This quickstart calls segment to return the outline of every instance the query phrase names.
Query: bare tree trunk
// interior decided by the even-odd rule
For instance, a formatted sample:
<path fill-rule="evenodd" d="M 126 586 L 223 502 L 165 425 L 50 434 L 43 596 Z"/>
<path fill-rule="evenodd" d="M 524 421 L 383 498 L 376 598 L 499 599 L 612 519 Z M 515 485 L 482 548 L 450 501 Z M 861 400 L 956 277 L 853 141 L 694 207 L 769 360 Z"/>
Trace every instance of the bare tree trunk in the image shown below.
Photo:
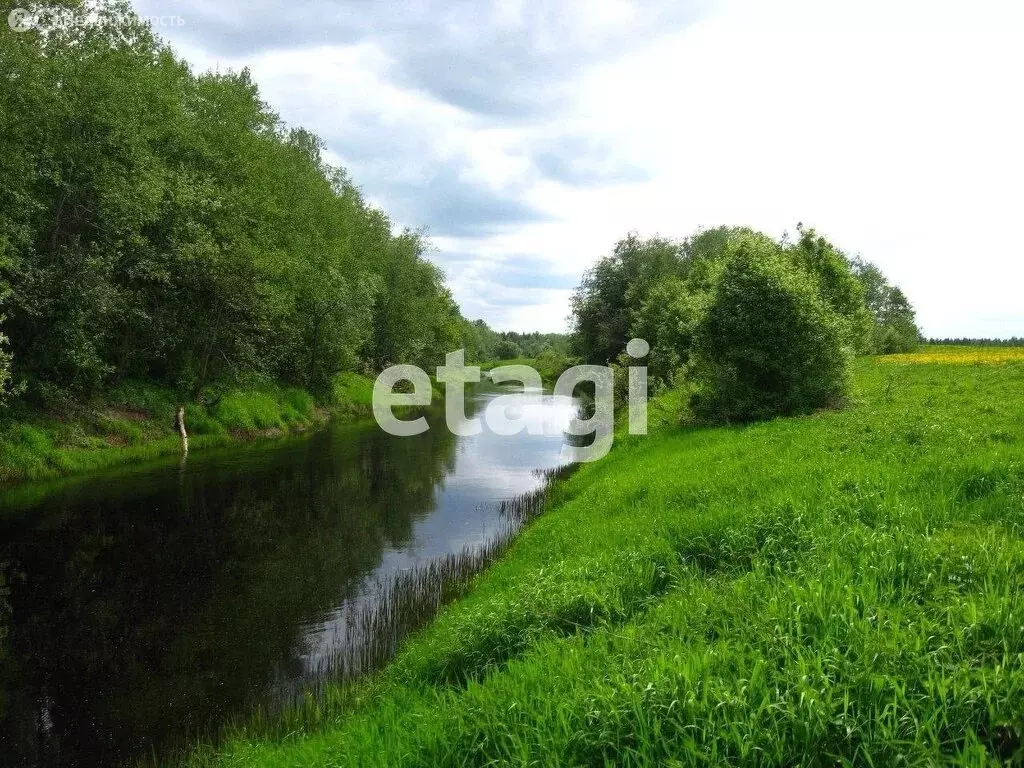
<path fill-rule="evenodd" d="M 188 437 L 185 426 L 184 413 L 184 406 L 179 406 L 176 411 L 174 427 L 179 433 L 181 438 L 182 452 L 183 455 L 187 455 L 188 451 Z"/>

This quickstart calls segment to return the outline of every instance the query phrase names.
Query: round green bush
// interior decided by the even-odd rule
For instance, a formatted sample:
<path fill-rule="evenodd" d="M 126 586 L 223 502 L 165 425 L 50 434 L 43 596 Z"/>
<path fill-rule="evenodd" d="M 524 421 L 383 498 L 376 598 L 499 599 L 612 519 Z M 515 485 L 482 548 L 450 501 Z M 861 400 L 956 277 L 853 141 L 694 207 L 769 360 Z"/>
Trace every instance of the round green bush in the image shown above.
<path fill-rule="evenodd" d="M 697 328 L 692 375 L 698 385 L 693 404 L 695 415 L 715 421 L 749 421 L 810 412 L 817 409 L 839 405 L 847 394 L 851 354 L 846 323 L 821 296 L 816 279 L 773 242 L 765 238 L 740 238 L 734 245 L 712 295 L 708 310 Z"/>

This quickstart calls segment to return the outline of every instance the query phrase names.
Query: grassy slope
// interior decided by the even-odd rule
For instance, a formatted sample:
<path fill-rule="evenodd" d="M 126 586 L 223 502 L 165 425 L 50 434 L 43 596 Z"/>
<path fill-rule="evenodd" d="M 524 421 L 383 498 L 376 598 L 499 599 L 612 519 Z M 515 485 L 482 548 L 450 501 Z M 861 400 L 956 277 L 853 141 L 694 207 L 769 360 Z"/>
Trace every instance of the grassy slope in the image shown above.
<path fill-rule="evenodd" d="M 195 765 L 482 765 L 497 761 L 549 765 L 602 764 L 719 763 L 927 765 L 949 761 L 980 765 L 1018 749 L 1024 715 L 1023 628 L 1024 605 L 1024 365 L 890 364 L 859 362 L 857 403 L 846 411 L 740 428 L 688 431 L 672 430 L 619 445 L 608 458 L 583 468 L 561 488 L 562 500 L 528 529 L 505 558 L 482 577 L 469 597 L 451 606 L 376 680 L 306 715 L 319 720 L 309 733 L 280 739 L 238 735 L 217 752 L 197 753 Z"/>
<path fill-rule="evenodd" d="M 12 414 L 0 428 L 0 484 L 57 477 L 179 453 L 180 440 L 173 428 L 175 402 L 172 393 L 146 385 L 128 384 L 111 393 L 101 405 L 75 407 L 73 416 L 60 418 L 35 412 Z M 373 381 L 357 374 L 340 374 L 335 378 L 330 403 L 318 407 L 307 393 L 298 389 L 268 388 L 225 392 L 212 407 L 186 406 L 186 422 L 191 450 L 240 438 L 278 434 L 305 429 L 334 415 L 346 418 L 368 417 L 370 413 Z"/>

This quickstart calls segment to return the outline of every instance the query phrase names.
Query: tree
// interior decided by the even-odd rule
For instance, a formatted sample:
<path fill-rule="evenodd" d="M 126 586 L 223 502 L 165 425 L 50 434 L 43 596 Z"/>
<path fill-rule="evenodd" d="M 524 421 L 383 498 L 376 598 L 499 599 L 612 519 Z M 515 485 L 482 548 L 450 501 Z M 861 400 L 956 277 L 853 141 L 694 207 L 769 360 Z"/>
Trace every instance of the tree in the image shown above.
<path fill-rule="evenodd" d="M 870 351 L 876 354 L 885 354 L 912 351 L 918 344 L 920 333 L 915 320 L 915 313 L 908 299 L 898 287 L 892 286 L 878 267 L 860 258 L 851 259 L 853 274 L 861 285 L 867 310 L 873 318 Z"/>
<path fill-rule="evenodd" d="M 800 239 L 789 251 L 800 267 L 814 276 L 821 296 L 843 321 L 845 341 L 855 353 L 862 354 L 870 352 L 872 347 L 873 318 L 865 303 L 864 289 L 852 270 L 850 262 L 847 257 L 813 229 L 798 225 Z"/>
<path fill-rule="evenodd" d="M 676 384 L 676 375 L 689 362 L 695 329 L 706 311 L 707 293 L 692 291 L 686 281 L 676 277 L 668 277 L 651 289 L 635 314 L 630 336 L 644 339 L 650 346 L 650 353 L 644 362 L 648 368 L 649 381 L 670 386 Z M 619 358 L 620 364 L 631 365 L 631 360 L 622 352 Z"/>
<path fill-rule="evenodd" d="M 879 313 L 879 318 L 875 340 L 876 351 L 881 354 L 887 354 L 912 351 L 919 344 L 920 332 L 915 321 L 915 313 L 909 301 L 900 288 L 894 286 L 887 292 Z"/>
<path fill-rule="evenodd" d="M 741 238 L 726 262 L 706 314 L 695 333 L 695 359 L 692 370 L 699 389 L 694 400 L 694 411 L 704 418 L 728 421 L 747 421 L 808 412 L 840 403 L 848 390 L 850 352 L 845 342 L 847 330 L 844 320 L 821 295 L 814 276 L 800 269 L 778 245 L 760 238 Z"/>
<path fill-rule="evenodd" d="M 125 0 L 101 0 L 91 5 L 101 21 L 0 35 L 0 184 L 0 286 L 9 287 L 1 329 L 11 348 L 0 345 L 0 383 L 10 379 L 12 358 L 29 397 L 44 404 L 101 394 L 124 378 L 147 379 L 181 391 L 183 397 L 201 398 L 207 389 L 271 380 L 325 391 L 334 372 L 408 362 L 430 367 L 462 343 L 467 327 L 439 269 L 428 259 L 429 243 L 417 232 L 394 233 L 387 215 L 367 204 L 344 170 L 325 163 L 320 139 L 306 130 L 286 127 L 261 96 L 248 70 L 195 74 L 140 21 Z M 490 329 L 474 328 L 481 350 L 493 344 Z"/>
<path fill-rule="evenodd" d="M 662 238 L 642 239 L 631 233 L 616 245 L 612 254 L 602 258 L 587 272 L 571 299 L 573 322 L 573 351 L 589 363 L 604 364 L 613 360 L 623 351 L 629 339 L 635 311 L 641 306 L 650 290 L 666 277 L 681 274 L 684 268 L 683 253 L 681 245 Z"/>

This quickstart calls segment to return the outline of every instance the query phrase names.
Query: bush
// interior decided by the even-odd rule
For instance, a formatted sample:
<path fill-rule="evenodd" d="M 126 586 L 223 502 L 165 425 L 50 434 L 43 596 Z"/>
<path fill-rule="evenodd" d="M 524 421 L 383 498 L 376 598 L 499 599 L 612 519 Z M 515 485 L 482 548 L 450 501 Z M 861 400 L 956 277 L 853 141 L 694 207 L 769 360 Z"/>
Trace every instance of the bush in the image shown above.
<path fill-rule="evenodd" d="M 865 291 L 851 267 L 851 262 L 837 249 L 812 229 L 806 229 L 798 225 L 800 240 L 790 252 L 797 264 L 814 277 L 823 300 L 838 315 L 845 325 L 844 333 L 845 343 L 859 355 L 872 351 L 872 337 L 875 321 L 865 302 Z"/>
<path fill-rule="evenodd" d="M 496 344 L 495 353 L 500 360 L 512 360 L 520 357 L 522 353 L 520 346 L 511 340 L 503 339 Z"/>
<path fill-rule="evenodd" d="M 693 404 L 695 414 L 709 420 L 748 421 L 809 412 L 818 408 L 837 405 L 847 393 L 851 352 L 843 343 L 848 336 L 846 324 L 823 299 L 812 276 L 787 257 L 778 246 L 763 238 L 744 238 L 738 241 L 712 296 L 709 309 L 697 329 L 695 343 L 696 356 L 691 370 L 698 387 Z"/>

